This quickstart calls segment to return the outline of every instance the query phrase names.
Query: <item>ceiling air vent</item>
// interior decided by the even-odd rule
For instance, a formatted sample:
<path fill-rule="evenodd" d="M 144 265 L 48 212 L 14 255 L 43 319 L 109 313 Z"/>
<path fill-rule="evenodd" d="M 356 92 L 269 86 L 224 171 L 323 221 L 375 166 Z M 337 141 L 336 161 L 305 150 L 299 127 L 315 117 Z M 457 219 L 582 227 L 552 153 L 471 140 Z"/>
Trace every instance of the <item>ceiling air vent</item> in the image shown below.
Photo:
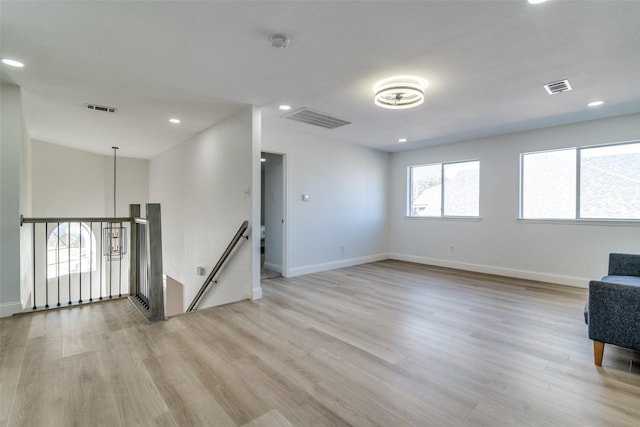
<path fill-rule="evenodd" d="M 327 114 L 306 108 L 303 108 L 287 114 L 281 117 L 301 122 L 329 129 L 335 128 L 350 124 L 351 122 L 327 115 Z"/>
<path fill-rule="evenodd" d="M 112 113 L 113 113 L 117 112 L 117 108 L 114 107 L 102 106 L 94 104 L 85 104 L 85 108 L 88 110 L 105 112 Z"/>
<path fill-rule="evenodd" d="M 566 80 L 557 81 L 545 84 L 544 87 L 548 94 L 551 95 L 558 93 L 573 90 L 568 80 L 564 79 Z"/>

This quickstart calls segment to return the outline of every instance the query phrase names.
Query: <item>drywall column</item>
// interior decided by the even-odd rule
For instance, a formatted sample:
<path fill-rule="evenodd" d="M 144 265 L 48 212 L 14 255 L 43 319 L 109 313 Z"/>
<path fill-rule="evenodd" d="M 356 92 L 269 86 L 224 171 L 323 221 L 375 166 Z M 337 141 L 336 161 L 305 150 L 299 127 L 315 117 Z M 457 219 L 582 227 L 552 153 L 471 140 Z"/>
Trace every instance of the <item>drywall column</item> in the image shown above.
<path fill-rule="evenodd" d="M 20 290 L 20 173 L 22 142 L 22 113 L 20 88 L 16 86 L 1 84 L 0 90 L 0 196 L 0 317 L 9 316 L 22 310 Z"/>

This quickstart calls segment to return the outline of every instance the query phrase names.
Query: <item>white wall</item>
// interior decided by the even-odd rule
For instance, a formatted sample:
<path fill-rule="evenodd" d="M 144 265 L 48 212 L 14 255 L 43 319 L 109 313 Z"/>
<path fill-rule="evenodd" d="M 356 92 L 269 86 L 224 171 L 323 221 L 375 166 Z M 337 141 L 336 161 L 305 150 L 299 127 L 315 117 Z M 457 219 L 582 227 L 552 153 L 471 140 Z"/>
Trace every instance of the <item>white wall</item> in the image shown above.
<path fill-rule="evenodd" d="M 32 215 L 36 217 L 113 217 L 113 156 L 105 156 L 49 143 L 33 140 L 32 145 Z M 116 196 L 117 216 L 127 217 L 129 213 L 129 204 L 140 204 L 144 213 L 144 204 L 148 202 L 148 160 L 118 157 L 116 161 L 117 169 Z"/>
<path fill-rule="evenodd" d="M 113 156 L 105 156 L 45 142 L 33 140 L 31 144 L 31 172 L 32 213 L 24 216 L 43 217 L 113 217 L 113 207 Z M 97 246 L 93 252 L 95 269 L 85 270 L 80 274 L 65 275 L 58 290 L 59 281 L 56 277 L 45 279 L 44 255 L 40 250 L 46 246 L 44 225 L 38 224 L 36 228 L 36 288 L 33 294 L 33 268 L 24 264 L 23 269 L 23 300 L 26 291 L 31 295 L 31 303 L 41 306 L 52 301 L 57 302 L 58 293 L 62 301 L 74 301 L 80 298 L 80 283 L 82 283 L 82 299 L 87 301 L 90 290 L 94 298 L 108 294 L 110 288 L 116 294 L 128 292 L 129 285 L 128 280 L 129 258 L 125 257 L 121 264 L 108 262 L 100 254 L 101 225 L 94 222 L 92 229 Z M 144 213 L 144 206 L 148 201 L 148 160 L 117 157 L 117 217 L 129 217 L 129 204 L 140 204 Z M 31 225 L 21 227 L 27 235 L 22 241 L 23 245 L 31 245 Z M 49 225 L 47 233 L 53 232 L 55 227 Z M 29 262 L 33 257 L 31 252 L 26 252 Z M 68 295 L 68 288 L 73 292 Z"/>
<path fill-rule="evenodd" d="M 293 276 L 388 258 L 388 246 L 389 154 L 323 137 L 263 126 L 262 139 L 262 151 L 286 154 L 286 182 L 288 206 L 285 221 L 287 240 L 286 245 L 288 257 L 286 276 Z M 302 201 L 302 194 L 310 194 L 309 202 Z"/>
<path fill-rule="evenodd" d="M 259 155 L 259 113 L 252 108 L 247 108 L 151 160 L 149 174 L 150 200 L 161 204 L 162 216 L 163 264 L 165 273 L 184 285 L 184 301 L 185 309 L 191 302 L 206 277 L 197 275 L 197 266 L 204 266 L 209 273 L 243 221 L 248 219 L 251 225 L 260 224 Z M 198 306 L 203 308 L 253 297 L 254 280 L 259 282 L 259 259 L 254 261 L 259 255 L 259 225 L 250 242 L 242 241 L 218 278 L 219 283 L 210 287 Z"/>
<path fill-rule="evenodd" d="M 20 213 L 26 217 L 32 216 L 32 141 L 29 136 L 26 126 L 23 121 L 22 126 L 22 133 L 23 139 L 22 143 L 21 158 L 20 197 Z M 31 307 L 31 290 L 33 282 L 33 261 L 32 257 L 33 249 L 33 239 L 32 228 L 22 226 L 20 229 L 20 263 L 21 261 L 20 271 L 21 297 L 23 308 Z"/>
<path fill-rule="evenodd" d="M 21 158 L 23 139 L 22 105 L 20 88 L 12 85 L 2 84 L 0 88 L 0 318 L 21 311 L 22 307 L 20 291 L 20 204 Z"/>
<path fill-rule="evenodd" d="M 393 258 L 462 269 L 586 287 L 589 279 L 602 277 L 607 272 L 608 254 L 612 252 L 625 252 L 640 253 L 640 223 L 620 223 L 564 221 L 518 221 L 519 176 L 519 154 L 524 152 L 626 141 L 640 139 L 640 114 L 587 122 L 422 149 L 393 153 L 391 157 L 391 233 L 390 246 Z M 407 167 L 415 164 L 465 160 L 480 159 L 480 220 L 406 218 L 407 184 Z M 454 253 L 449 249 L 455 247 Z"/>

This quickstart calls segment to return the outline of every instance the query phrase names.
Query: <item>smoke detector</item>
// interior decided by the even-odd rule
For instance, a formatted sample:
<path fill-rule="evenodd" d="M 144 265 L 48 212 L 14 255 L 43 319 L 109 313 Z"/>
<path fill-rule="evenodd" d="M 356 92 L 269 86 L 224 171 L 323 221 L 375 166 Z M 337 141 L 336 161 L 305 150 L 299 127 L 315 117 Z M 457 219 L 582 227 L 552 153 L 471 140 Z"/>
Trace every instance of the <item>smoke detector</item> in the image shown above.
<path fill-rule="evenodd" d="M 289 42 L 289 38 L 283 34 L 275 34 L 271 39 L 272 47 L 277 48 L 285 48 L 288 46 Z"/>

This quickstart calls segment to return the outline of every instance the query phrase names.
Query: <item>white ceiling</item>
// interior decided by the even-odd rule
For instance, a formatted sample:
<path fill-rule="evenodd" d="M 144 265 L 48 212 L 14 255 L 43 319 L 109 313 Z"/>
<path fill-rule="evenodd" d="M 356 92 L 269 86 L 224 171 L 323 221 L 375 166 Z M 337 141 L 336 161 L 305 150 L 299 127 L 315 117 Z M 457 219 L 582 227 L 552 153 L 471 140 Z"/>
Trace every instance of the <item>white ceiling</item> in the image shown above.
<path fill-rule="evenodd" d="M 32 138 L 110 155 L 112 145 L 119 145 L 121 156 L 151 158 L 250 104 L 262 107 L 264 124 L 315 133 L 387 151 L 393 151 L 617 115 L 640 112 L 640 1 L 552 0 L 534 7 L 525 0 L 485 1 L 174 1 L 170 2 L 150 1 L 0 1 L 1 57 L 21 60 L 26 65 L 21 70 L 2 65 L 2 81 L 22 86 L 26 125 Z M 428 80 L 425 103 L 416 109 L 393 111 L 374 106 L 372 86 L 381 79 L 399 74 L 412 74 Z M 328 130 L 283 119 L 277 105 L 282 103 L 315 109 L 352 122 L 349 126 Z M 550 96 L 542 89 L 544 83 L 567 78 L 575 90 Z M 284 33 L 292 39 L 288 48 L 274 49 L 269 40 L 274 33 Z M 83 109 L 85 102 L 117 107 L 117 114 L 91 112 Z M 587 102 L 600 98 L 607 103 L 597 108 L 586 108 Z M 172 115 L 182 119 L 180 126 L 167 123 Z M 397 143 L 399 137 L 409 138 L 409 143 Z"/>

